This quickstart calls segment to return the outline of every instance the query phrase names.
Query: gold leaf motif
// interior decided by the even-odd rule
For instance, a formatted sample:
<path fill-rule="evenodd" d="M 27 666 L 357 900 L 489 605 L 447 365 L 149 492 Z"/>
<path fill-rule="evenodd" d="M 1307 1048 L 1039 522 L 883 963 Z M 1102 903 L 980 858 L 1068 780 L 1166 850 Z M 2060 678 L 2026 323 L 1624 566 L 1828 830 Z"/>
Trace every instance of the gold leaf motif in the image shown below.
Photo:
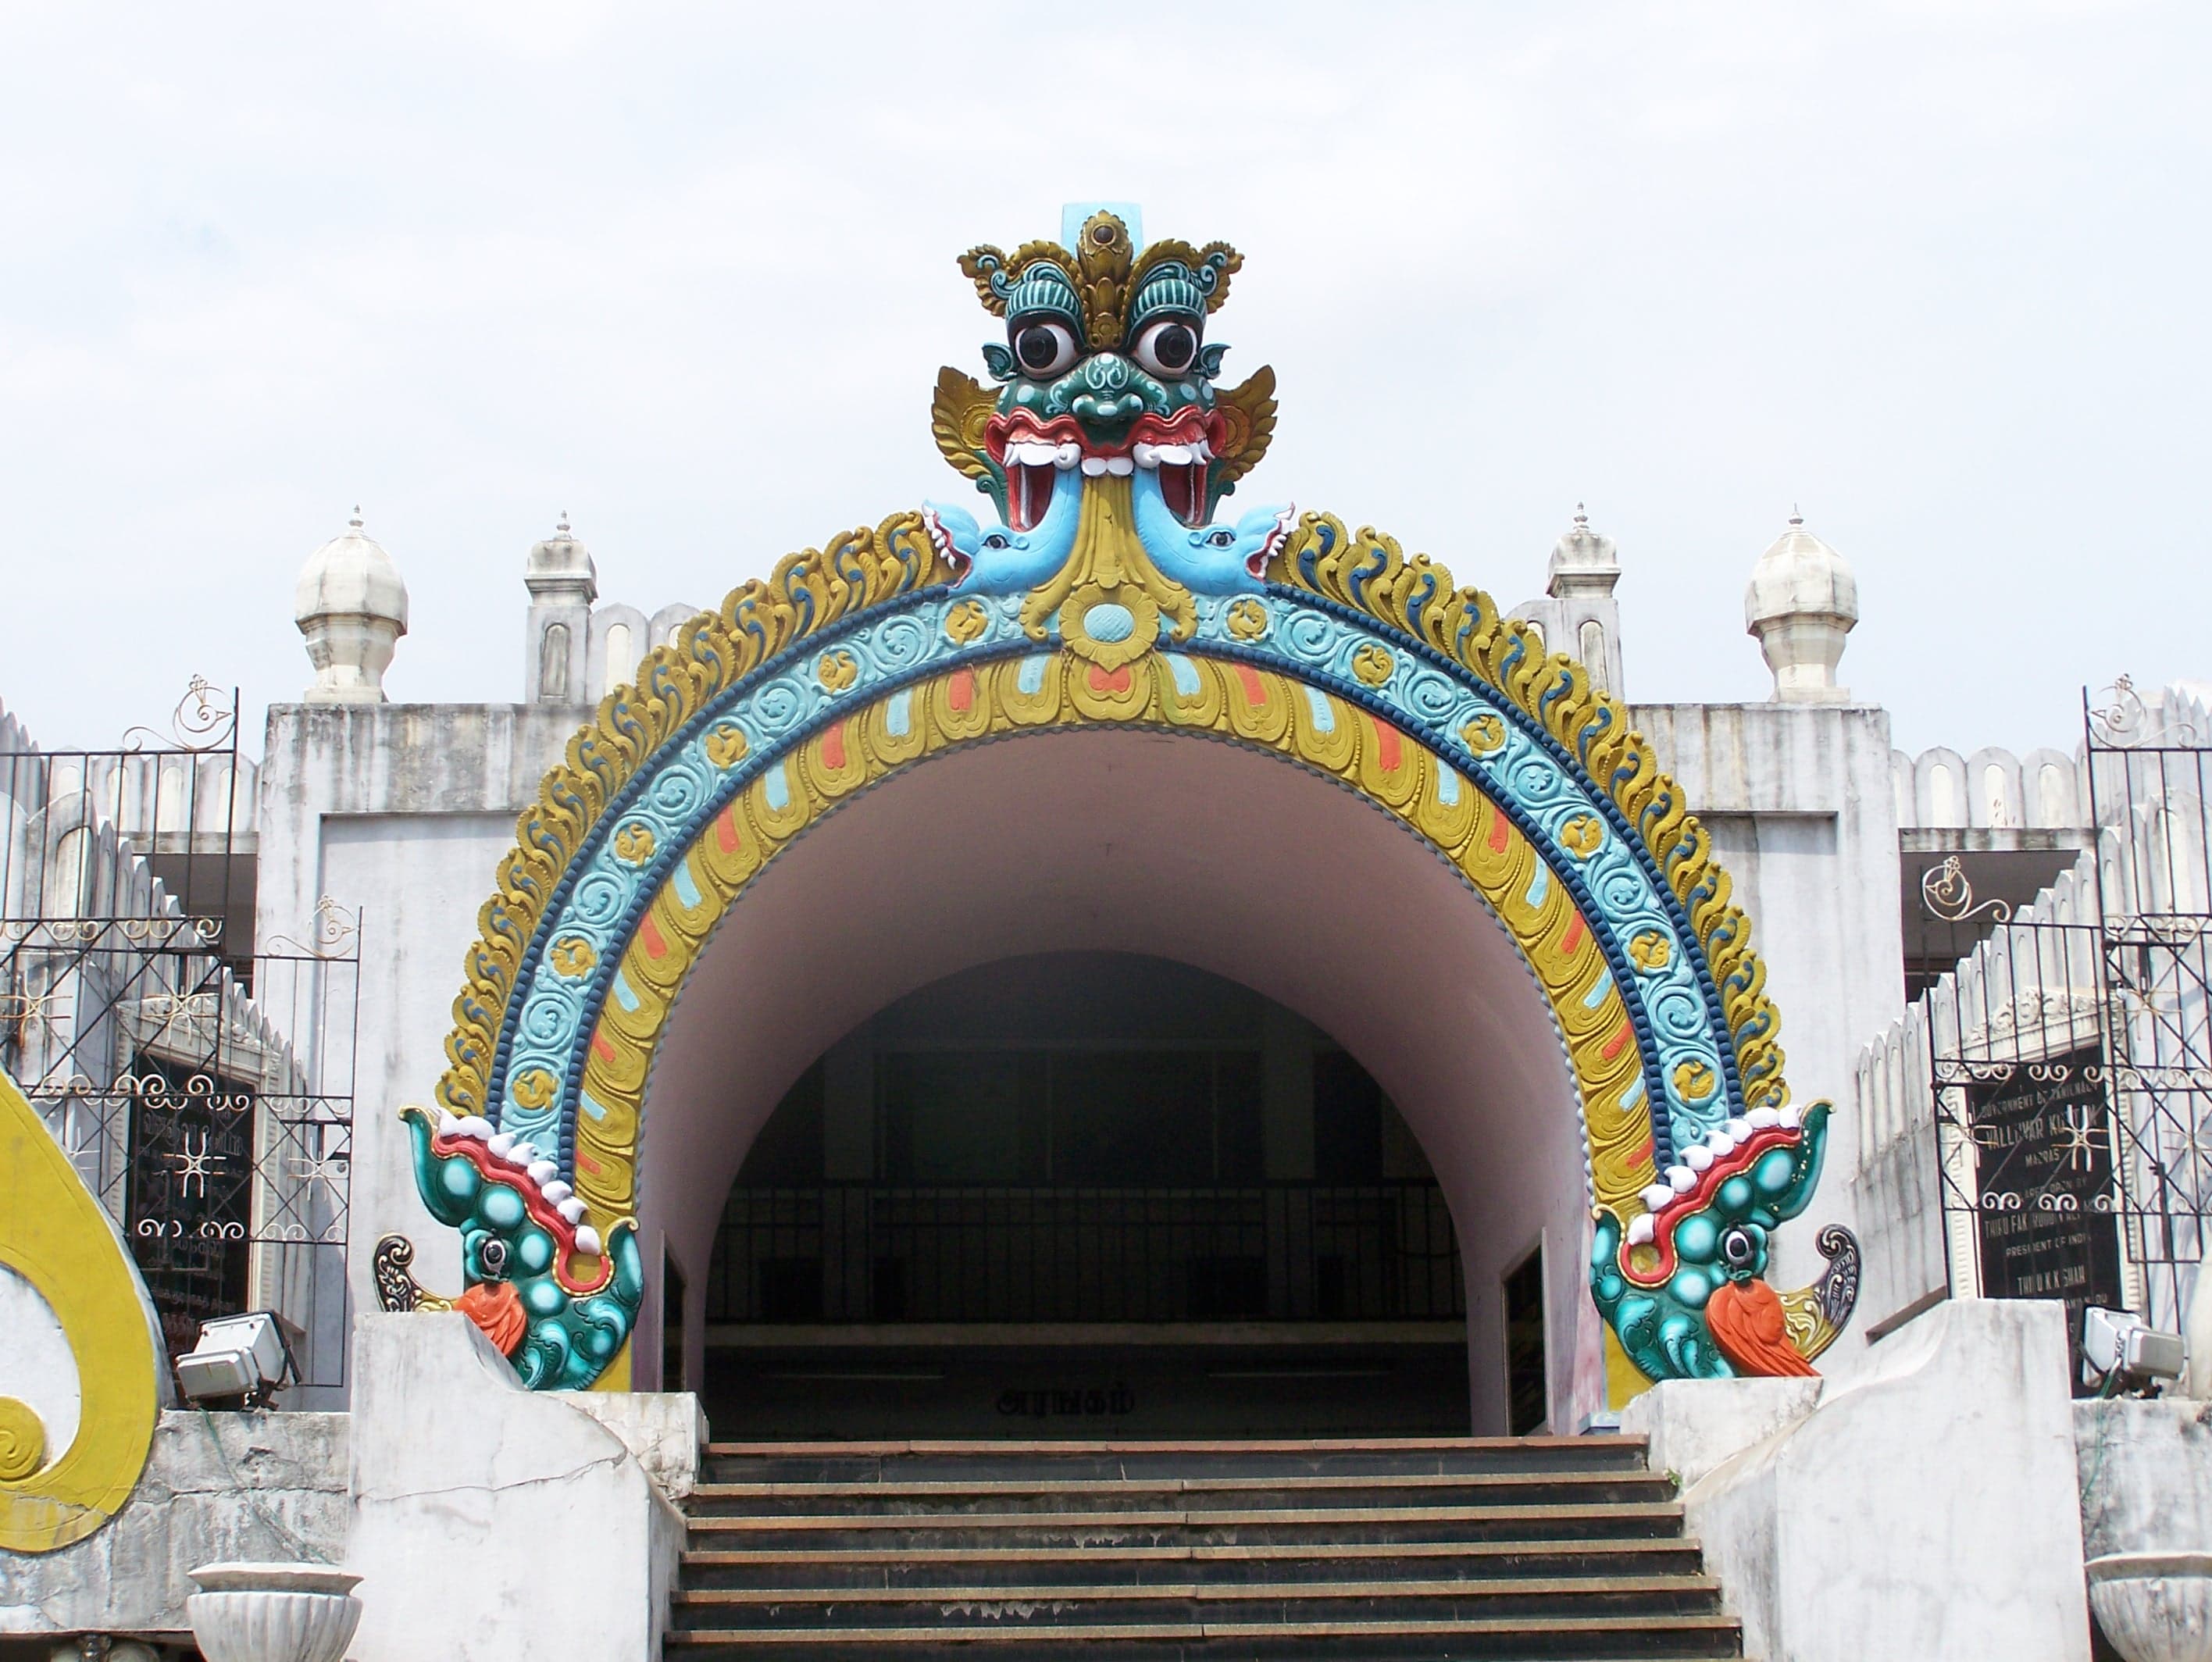
<path fill-rule="evenodd" d="M 747 755 L 749 743 L 743 730 L 733 723 L 721 723 L 710 729 L 705 737 L 704 747 L 709 759 L 717 767 L 728 768 Z"/>
<path fill-rule="evenodd" d="M 817 679 L 825 690 L 834 694 L 851 687 L 857 681 L 859 671 L 857 663 L 850 653 L 842 649 L 833 649 L 822 654 L 816 664 Z"/>
<path fill-rule="evenodd" d="M 947 462 L 971 479 L 983 479 L 989 472 L 985 430 L 996 405 L 995 395 L 969 376 L 949 367 L 940 369 L 931 408 L 932 433 Z"/>
<path fill-rule="evenodd" d="M 1358 646 L 1352 655 L 1351 665 L 1356 677 L 1369 687 L 1379 687 L 1387 682 L 1395 670 L 1395 662 L 1392 653 L 1375 642 L 1366 642 Z"/>
<path fill-rule="evenodd" d="M 1278 404 L 1274 397 L 1275 378 L 1271 367 L 1263 366 L 1237 387 L 1216 390 L 1216 409 L 1221 419 L 1224 435 L 1218 452 L 1223 479 L 1232 484 L 1248 474 L 1265 457 L 1276 424 Z"/>
<path fill-rule="evenodd" d="M 1562 844 L 1577 856 L 1586 857 L 1596 851 L 1603 841 L 1603 828 L 1597 818 L 1590 815 L 1578 815 L 1569 820 L 1561 827 L 1559 834 Z"/>
<path fill-rule="evenodd" d="M 1666 935 L 1658 930 L 1647 930 L 1635 936 L 1629 943 L 1629 955 L 1640 972 L 1653 973 L 1663 969 L 1671 960 L 1672 946 Z"/>
<path fill-rule="evenodd" d="M 1702 1061 L 1686 1060 L 1677 1065 L 1673 1073 L 1673 1082 L 1677 1095 L 1686 1103 L 1693 1105 L 1704 1102 L 1711 1097 L 1717 1082 L 1714 1070 Z"/>
<path fill-rule="evenodd" d="M 1248 596 L 1238 599 L 1228 609 L 1226 618 L 1229 632 L 1235 640 L 1249 641 L 1258 640 L 1267 633 L 1270 620 L 1266 607 L 1255 598 Z"/>
<path fill-rule="evenodd" d="M 963 599 L 948 610 L 942 626 L 946 638 L 957 645 L 965 645 L 979 638 L 988 626 L 988 610 L 980 599 L 971 596 Z"/>
<path fill-rule="evenodd" d="M 613 842 L 614 851 L 618 858 L 633 865 L 641 865 L 652 858 L 656 846 L 656 840 L 651 829 L 641 822 L 629 822 L 618 829 Z"/>
<path fill-rule="evenodd" d="M 509 1083 L 509 1095 L 519 1107 L 532 1110 L 544 1108 L 554 1101 L 557 1082 L 550 1071 L 541 1067 L 533 1066 L 521 1071 Z"/>
<path fill-rule="evenodd" d="M 588 942 L 579 937 L 564 937 L 554 944 L 549 955 L 553 967 L 563 976 L 573 979 L 587 974 L 598 962 L 596 952 Z"/>
<path fill-rule="evenodd" d="M 1486 755 L 1499 749 L 1504 743 L 1506 732 L 1504 719 L 1493 713 L 1485 712 L 1471 719 L 1462 730 L 1462 737 L 1476 755 Z"/>

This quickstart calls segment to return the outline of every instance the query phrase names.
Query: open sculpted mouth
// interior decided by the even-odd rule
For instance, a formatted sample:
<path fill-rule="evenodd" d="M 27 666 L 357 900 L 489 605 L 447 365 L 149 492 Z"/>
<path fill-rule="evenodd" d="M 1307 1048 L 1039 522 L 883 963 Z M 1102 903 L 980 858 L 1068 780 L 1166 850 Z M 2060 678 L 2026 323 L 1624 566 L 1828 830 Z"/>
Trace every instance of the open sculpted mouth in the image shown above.
<path fill-rule="evenodd" d="M 1127 476 L 1139 470 L 1156 471 L 1164 502 L 1182 524 L 1195 527 L 1206 520 L 1207 472 L 1215 455 L 1222 418 L 1216 413 L 1191 407 L 1167 420 L 1148 415 L 1135 422 L 1118 448 L 1103 448 L 1068 416 L 1042 423 L 1024 409 L 994 416 L 986 428 L 986 445 L 990 456 L 1004 468 L 1007 482 L 1007 524 L 1016 532 L 1030 530 L 1042 519 L 1063 478 L 1073 484 L 1075 476 Z"/>

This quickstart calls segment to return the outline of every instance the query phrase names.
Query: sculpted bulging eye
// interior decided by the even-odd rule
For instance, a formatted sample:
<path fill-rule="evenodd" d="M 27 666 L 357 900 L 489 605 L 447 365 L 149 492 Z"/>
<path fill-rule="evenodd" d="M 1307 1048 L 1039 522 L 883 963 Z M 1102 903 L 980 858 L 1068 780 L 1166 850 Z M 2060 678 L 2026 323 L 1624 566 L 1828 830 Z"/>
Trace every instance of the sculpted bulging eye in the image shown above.
<path fill-rule="evenodd" d="M 1035 379 L 1064 373 L 1077 361 L 1078 347 L 1072 331 L 1065 324 L 1047 319 L 1032 319 L 1017 322 L 1010 330 L 1009 344 L 1023 373 Z"/>
<path fill-rule="evenodd" d="M 1144 327 L 1132 347 L 1132 355 L 1142 367 L 1155 376 L 1178 376 L 1188 372 L 1198 356 L 1200 343 L 1197 331 L 1188 321 L 1172 318 L 1158 320 Z"/>
<path fill-rule="evenodd" d="M 484 1272 L 488 1277 L 499 1278 L 507 1268 L 507 1251 L 505 1242 L 496 1238 L 486 1240 L 480 1249 L 479 1257 Z"/>
<path fill-rule="evenodd" d="M 1751 1268 L 1757 1256 L 1757 1243 L 1748 1230 L 1738 1226 L 1729 1228 L 1722 1235 L 1719 1245 L 1722 1259 L 1730 1269 L 1741 1270 Z"/>

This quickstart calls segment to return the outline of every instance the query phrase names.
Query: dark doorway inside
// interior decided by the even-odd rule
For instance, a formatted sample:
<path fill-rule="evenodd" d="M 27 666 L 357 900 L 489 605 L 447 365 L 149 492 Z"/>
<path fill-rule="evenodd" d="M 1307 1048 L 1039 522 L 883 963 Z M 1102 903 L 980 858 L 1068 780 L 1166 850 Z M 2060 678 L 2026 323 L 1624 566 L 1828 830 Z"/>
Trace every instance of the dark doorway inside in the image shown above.
<path fill-rule="evenodd" d="M 757 1138 L 726 1201 L 706 1291 L 707 1405 L 719 1437 L 1450 1435 L 1468 1429 L 1464 1293 L 1453 1222 L 1421 1149 L 1367 1071 L 1310 1024 L 1241 986 L 1162 959 L 1089 952 L 1009 961 L 951 977 L 890 1006 L 828 1052 L 793 1088 Z"/>

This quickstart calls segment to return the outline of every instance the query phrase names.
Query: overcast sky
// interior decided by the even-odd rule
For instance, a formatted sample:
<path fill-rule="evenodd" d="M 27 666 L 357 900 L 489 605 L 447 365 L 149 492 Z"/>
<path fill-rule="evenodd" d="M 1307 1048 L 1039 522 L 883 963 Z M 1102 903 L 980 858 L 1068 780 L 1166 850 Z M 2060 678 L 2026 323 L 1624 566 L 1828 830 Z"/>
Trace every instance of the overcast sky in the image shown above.
<path fill-rule="evenodd" d="M 386 683 L 395 700 L 511 700 L 520 688 L 523 554 L 565 508 L 598 559 L 603 598 L 708 604 L 787 550 L 932 496 L 966 500 L 927 436 L 927 395 L 940 362 L 974 370 L 992 327 L 952 261 L 969 244 L 1055 235 L 1064 198 L 1139 200 L 1150 234 L 1233 240 L 1247 262 L 1212 337 L 1231 343 L 1228 379 L 1273 364 L 1284 408 L 1274 450 L 1238 501 L 1291 500 L 1389 530 L 1510 604 L 1531 595 L 1578 499 L 1620 548 L 1629 691 L 1638 700 L 1763 698 L 1769 682 L 1741 622 L 1745 578 L 1794 505 L 1856 567 L 1864 616 L 1841 667 L 1909 748 L 2075 743 L 2081 683 L 2212 675 L 2205 506 L 2210 7 L 2143 0 L 1138 7 L 518 4 L 91 6 L 0 2 L 0 697 L 50 743 L 104 742 L 167 709 L 193 672 L 243 688 L 255 749 L 262 706 L 295 696 L 310 676 L 289 610 L 298 567 L 358 503 L 410 586 L 414 622 Z"/>

